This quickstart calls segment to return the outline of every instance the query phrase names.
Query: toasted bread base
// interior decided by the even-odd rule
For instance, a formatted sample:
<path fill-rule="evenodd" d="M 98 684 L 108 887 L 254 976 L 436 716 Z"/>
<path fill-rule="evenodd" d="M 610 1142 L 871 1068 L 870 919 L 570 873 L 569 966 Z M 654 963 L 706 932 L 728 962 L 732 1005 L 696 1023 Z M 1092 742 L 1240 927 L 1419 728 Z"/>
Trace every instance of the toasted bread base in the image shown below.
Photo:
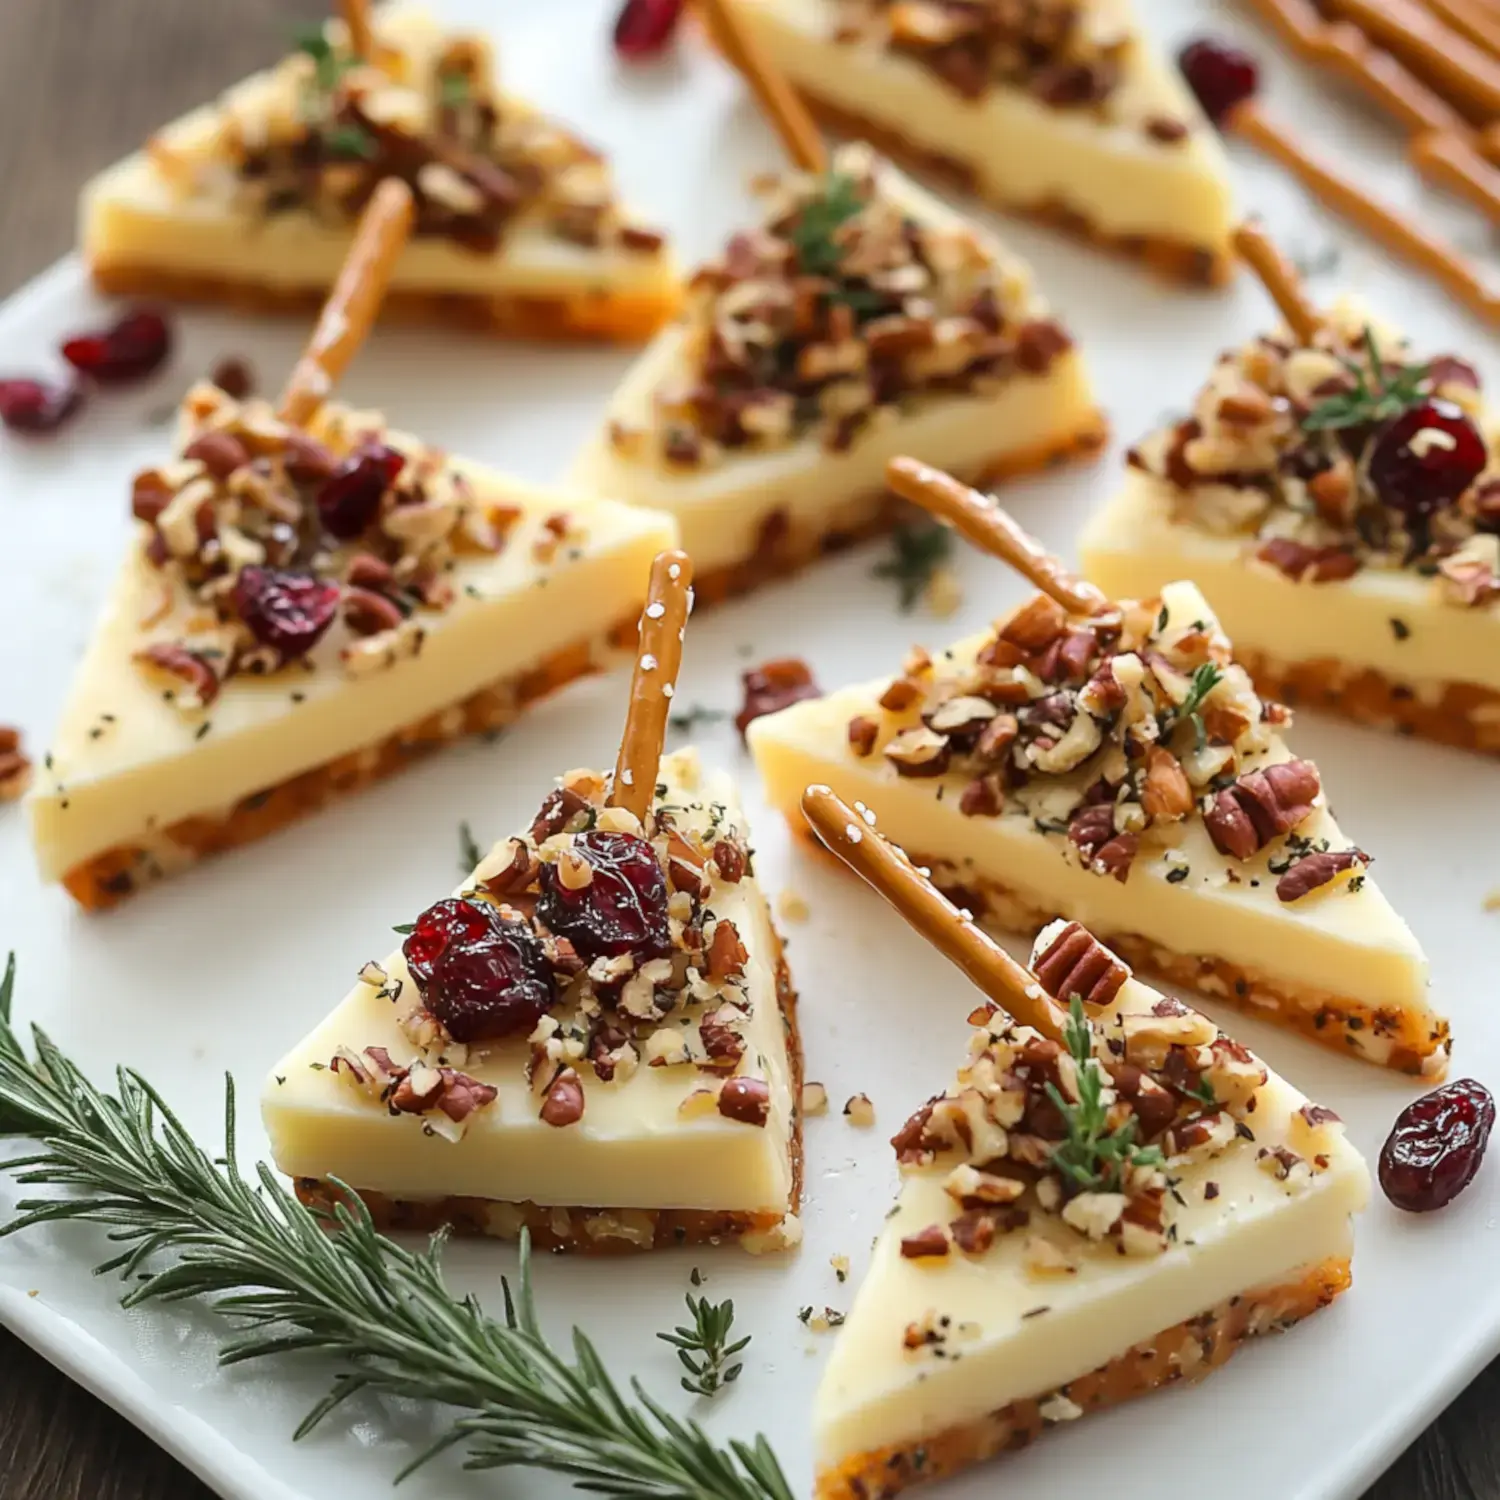
<path fill-rule="evenodd" d="M 1165 236 L 1109 233 L 1096 226 L 1076 207 L 1053 199 L 1029 204 L 997 199 L 994 205 L 1006 212 L 1061 229 L 1097 247 L 1131 259 L 1171 281 L 1200 286 L 1226 285 L 1234 275 L 1234 263 L 1229 251 L 1199 246 Z M 816 117 L 835 132 L 848 138 L 868 141 L 892 159 L 916 171 L 936 177 L 973 196 L 984 196 L 973 169 L 956 157 L 915 145 L 899 132 L 802 89 L 800 93 Z"/>
<path fill-rule="evenodd" d="M 551 297 L 507 293 L 485 294 L 395 288 L 386 294 L 380 309 L 381 320 L 437 326 L 520 339 L 644 342 L 677 313 L 681 299 L 679 288 L 655 294 L 622 295 L 602 290 Z M 93 260 L 88 267 L 95 286 L 107 294 L 226 305 L 245 313 L 307 316 L 316 315 L 326 299 L 327 288 L 276 286 L 128 263 Z"/>
<path fill-rule="evenodd" d="M 111 908 L 147 885 L 207 857 L 258 840 L 342 798 L 390 776 L 427 753 L 466 735 L 492 733 L 510 725 L 533 701 L 605 666 L 611 649 L 623 649 L 635 640 L 637 621 L 634 615 L 614 626 L 603 641 L 587 639 L 571 643 L 523 673 L 497 681 L 448 708 L 405 726 L 385 739 L 242 798 L 227 814 L 189 817 L 152 834 L 147 843 L 116 846 L 70 869 L 61 882 L 84 909 L 95 911 Z"/>
<path fill-rule="evenodd" d="M 1411 683 L 1393 679 L 1372 668 L 1349 666 L 1332 657 L 1289 661 L 1237 645 L 1236 656 L 1251 674 L 1259 693 L 1289 703 L 1330 710 L 1359 723 L 1476 752 L 1500 756 L 1500 693 L 1480 685 L 1461 681 Z"/>
<path fill-rule="evenodd" d="M 1000 1453 L 1026 1447 L 1050 1425 L 1040 1408 L 1059 1395 L 1086 1413 L 1108 1408 L 1179 1381 L 1198 1381 L 1225 1363 L 1248 1338 L 1284 1330 L 1332 1301 L 1351 1285 L 1349 1259 L 1334 1257 L 1316 1264 L 1291 1280 L 1224 1300 L 1197 1316 L 1173 1326 L 1058 1389 L 1013 1402 L 979 1419 L 949 1428 L 919 1442 L 893 1445 L 863 1453 L 817 1475 L 816 1500 L 885 1500 L 914 1485 L 951 1476 Z"/>
<path fill-rule="evenodd" d="M 774 511 L 763 521 L 755 550 L 737 562 L 707 570 L 694 579 L 695 597 L 699 607 L 742 595 L 770 581 L 796 573 L 817 560 L 889 531 L 903 518 L 914 514 L 913 508 L 883 487 L 854 497 L 812 525 L 793 525 L 785 511 Z M 1109 429 L 1103 414 L 1095 411 L 1084 425 L 1061 437 L 1020 449 L 1006 449 L 971 471 L 954 476 L 976 486 L 989 487 L 1066 463 L 1096 456 L 1108 439 Z"/>
<path fill-rule="evenodd" d="M 779 933 L 772 922 L 778 1002 L 786 1035 L 792 1086 L 793 1122 L 790 1146 L 793 1187 L 786 1210 L 740 1211 L 564 1206 L 458 1197 L 419 1201 L 395 1199 L 383 1193 L 356 1190 L 380 1229 L 431 1232 L 443 1226 L 461 1234 L 514 1240 L 527 1228 L 534 1248 L 551 1252 L 601 1256 L 738 1241 L 754 1252 L 791 1248 L 801 1236 L 787 1225 L 800 1209 L 804 1179 L 803 1120 L 801 1101 L 804 1067 L 795 991 Z M 343 1196 L 335 1186 L 316 1178 L 302 1177 L 294 1181 L 295 1194 L 308 1206 L 329 1208 Z"/>

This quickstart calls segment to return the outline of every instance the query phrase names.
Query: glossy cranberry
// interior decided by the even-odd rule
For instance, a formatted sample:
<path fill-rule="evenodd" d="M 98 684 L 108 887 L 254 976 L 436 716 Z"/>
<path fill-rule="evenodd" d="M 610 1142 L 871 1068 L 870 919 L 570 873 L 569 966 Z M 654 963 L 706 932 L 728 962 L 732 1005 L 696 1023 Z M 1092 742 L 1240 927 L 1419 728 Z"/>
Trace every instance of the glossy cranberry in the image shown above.
<path fill-rule="evenodd" d="M 537 905 L 537 915 L 555 935 L 568 938 L 586 960 L 630 953 L 644 959 L 667 956 L 671 950 L 667 889 L 661 865 L 651 844 L 639 836 L 620 832 L 592 831 L 576 836 L 572 849 L 589 864 L 593 876 L 588 884 L 577 890 L 562 885 L 556 865 L 544 864 L 540 872 L 542 893 Z"/>
<path fill-rule="evenodd" d="M 1450 1082 L 1408 1105 L 1397 1118 L 1379 1158 L 1379 1181 L 1390 1202 L 1409 1212 L 1428 1212 L 1447 1205 L 1467 1186 L 1479 1169 L 1495 1117 L 1495 1103 L 1488 1089 L 1470 1078 Z"/>
<path fill-rule="evenodd" d="M 172 344 L 171 332 L 163 314 L 153 308 L 139 308 L 127 313 L 108 329 L 83 334 L 67 339 L 60 348 L 64 358 L 77 369 L 102 384 L 125 384 L 147 376 L 159 368 L 170 355 Z"/>
<path fill-rule="evenodd" d="M 1258 65 L 1250 55 L 1232 44 L 1210 37 L 1201 37 L 1187 44 L 1178 56 L 1179 67 L 1205 113 L 1216 124 L 1220 124 L 1235 106 L 1253 97 L 1260 81 Z"/>
<path fill-rule="evenodd" d="M 345 459 L 319 489 L 316 501 L 324 529 L 340 540 L 351 540 L 360 536 L 374 519 L 384 495 L 406 465 L 404 455 L 383 444 L 368 444 Z"/>
<path fill-rule="evenodd" d="M 1484 468 L 1488 456 L 1484 439 L 1468 415 L 1457 404 L 1433 397 L 1392 419 L 1376 435 L 1368 461 L 1368 478 L 1380 500 L 1410 521 L 1421 521 L 1457 501 Z"/>
<path fill-rule="evenodd" d="M 449 898 L 424 911 L 403 943 L 403 954 L 427 1009 L 454 1039 L 464 1042 L 489 1040 L 531 1030 L 554 999 L 551 971 L 538 938 L 524 921 L 503 915 L 494 906 Z"/>
<path fill-rule="evenodd" d="M 74 381 L 54 383 L 27 378 L 0 379 L 0 422 L 9 430 L 32 433 L 48 433 L 60 427 L 80 409 L 84 399 L 82 388 Z"/>
<path fill-rule="evenodd" d="M 750 723 L 761 717 L 773 714 L 796 703 L 822 695 L 809 666 L 799 658 L 779 658 L 742 673 L 743 703 L 734 721 L 743 739 Z"/>
<path fill-rule="evenodd" d="M 258 642 L 276 650 L 285 658 L 299 657 L 313 648 L 335 618 L 340 600 L 340 585 L 303 573 L 250 565 L 242 569 L 236 581 L 234 599 L 238 613 Z"/>
<path fill-rule="evenodd" d="M 625 0 L 616 20 L 613 32 L 614 48 L 621 57 L 631 60 L 643 60 L 659 55 L 672 40 L 683 12 L 683 0 Z"/>

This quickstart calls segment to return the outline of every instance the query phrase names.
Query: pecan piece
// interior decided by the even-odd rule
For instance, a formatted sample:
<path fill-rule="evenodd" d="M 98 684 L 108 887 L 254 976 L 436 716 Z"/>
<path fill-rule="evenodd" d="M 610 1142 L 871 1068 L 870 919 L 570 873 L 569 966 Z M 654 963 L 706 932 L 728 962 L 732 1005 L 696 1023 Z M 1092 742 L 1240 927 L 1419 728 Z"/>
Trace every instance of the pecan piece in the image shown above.
<path fill-rule="evenodd" d="M 1217 850 L 1241 861 L 1249 858 L 1272 841 L 1290 831 L 1308 816 L 1321 787 L 1316 767 L 1306 760 L 1290 760 L 1247 773 L 1220 793 L 1204 814 L 1205 825 Z"/>
<path fill-rule="evenodd" d="M 211 662 L 203 655 L 175 642 L 158 642 L 135 653 L 135 659 L 186 683 L 188 692 L 178 699 L 182 706 L 208 706 L 218 697 L 221 679 Z"/>
<path fill-rule="evenodd" d="M 925 727 L 905 729 L 886 744 L 883 754 L 901 776 L 919 778 L 941 776 L 947 769 L 952 756 L 947 738 Z"/>
<path fill-rule="evenodd" d="M 200 461 L 215 479 L 225 480 L 238 469 L 250 464 L 252 456 L 247 446 L 231 433 L 223 431 L 210 431 L 198 435 L 183 451 L 183 459 Z"/>
<path fill-rule="evenodd" d="M 1109 1003 L 1131 976 L 1131 970 L 1111 951 L 1075 920 L 1066 924 L 1042 952 L 1035 956 L 1031 967 L 1042 987 L 1054 998 L 1067 1003 L 1075 993 L 1086 1003 L 1098 1007 Z"/>
<path fill-rule="evenodd" d="M 755 719 L 777 712 L 798 702 L 822 696 L 807 664 L 799 658 L 782 658 L 767 662 L 742 674 L 743 704 L 734 722 L 742 737 Z"/>
<path fill-rule="evenodd" d="M 1158 744 L 1149 749 L 1146 760 L 1146 771 L 1141 799 L 1144 810 L 1156 822 L 1172 822 L 1186 817 L 1194 808 L 1194 797 L 1186 775 L 1176 757 Z"/>
<path fill-rule="evenodd" d="M 729 839 L 719 839 L 713 846 L 712 857 L 719 873 L 719 878 L 728 884 L 738 884 L 746 875 L 748 868 L 748 860 L 745 848 L 737 842 Z"/>
<path fill-rule="evenodd" d="M 1039 652 L 1048 646 L 1063 633 L 1067 625 L 1067 615 L 1062 606 L 1046 594 L 1038 593 L 1011 615 L 999 632 L 998 639 L 1018 647 L 1027 652 Z"/>
<path fill-rule="evenodd" d="M 1272 538 L 1261 545 L 1255 556 L 1297 583 L 1305 580 L 1315 583 L 1347 579 L 1359 571 L 1361 566 L 1359 559 L 1345 547 L 1334 545 L 1313 547 L 1288 538 Z"/>
<path fill-rule="evenodd" d="M 914 1234 L 903 1238 L 900 1245 L 901 1257 L 909 1259 L 939 1258 L 948 1256 L 950 1250 L 950 1241 L 948 1231 L 942 1224 L 932 1224 Z"/>
<path fill-rule="evenodd" d="M 721 980 L 743 974 L 748 954 L 734 923 L 728 919 L 720 919 L 716 924 L 707 955 L 708 971 L 710 978 Z"/>
<path fill-rule="evenodd" d="M 539 843 L 565 830 L 575 817 L 589 808 L 587 800 L 576 792 L 564 787 L 558 787 L 546 796 L 529 831 L 533 841 Z"/>
<path fill-rule="evenodd" d="M 732 1072 L 745 1052 L 745 1042 L 737 1026 L 742 1013 L 734 1006 L 723 1006 L 705 1015 L 700 1024 L 700 1033 L 707 1059 L 705 1066 L 717 1071 Z"/>
<path fill-rule="evenodd" d="M 540 1111 L 541 1120 L 551 1126 L 560 1128 L 576 1123 L 584 1115 L 585 1101 L 581 1081 L 576 1071 L 570 1067 L 560 1070 L 549 1087 Z"/>
<path fill-rule="evenodd" d="M 352 633 L 359 636 L 373 636 L 399 627 L 404 618 L 398 606 L 386 596 L 366 588 L 352 587 L 345 590 L 341 603 L 344 621 Z"/>
<path fill-rule="evenodd" d="M 31 779 L 31 760 L 23 751 L 20 731 L 10 726 L 0 726 L 0 802 L 18 800 L 29 787 Z"/>
<path fill-rule="evenodd" d="M 847 728 L 849 746 L 855 755 L 861 758 L 867 757 L 872 753 L 878 734 L 879 727 L 877 721 L 865 716 L 856 716 L 849 721 Z"/>
<path fill-rule="evenodd" d="M 1279 879 L 1276 888 L 1277 899 L 1285 903 L 1293 902 L 1329 884 L 1342 874 L 1358 866 L 1362 868 L 1372 861 L 1361 849 L 1352 848 L 1344 851 L 1327 851 L 1308 854 L 1291 865 Z"/>
<path fill-rule="evenodd" d="M 970 817 L 994 817 L 999 815 L 1004 805 L 1004 790 L 1001 778 L 992 772 L 976 778 L 964 787 L 959 800 L 959 810 L 962 815 Z"/>
<path fill-rule="evenodd" d="M 742 1076 L 728 1078 L 720 1092 L 718 1100 L 718 1112 L 725 1117 L 750 1125 L 764 1127 L 769 1119 L 770 1100 L 769 1087 L 764 1080 Z"/>

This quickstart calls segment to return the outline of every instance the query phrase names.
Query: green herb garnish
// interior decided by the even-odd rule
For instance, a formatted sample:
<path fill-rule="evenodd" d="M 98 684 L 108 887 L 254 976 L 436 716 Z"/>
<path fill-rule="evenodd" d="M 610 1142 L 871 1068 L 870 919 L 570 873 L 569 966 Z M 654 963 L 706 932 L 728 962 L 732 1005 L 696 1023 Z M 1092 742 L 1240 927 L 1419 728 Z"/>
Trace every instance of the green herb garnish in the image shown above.
<path fill-rule="evenodd" d="M 440 103 L 445 108 L 460 109 L 469 103 L 473 97 L 472 85 L 468 76 L 460 72 L 446 72 L 439 75 L 438 82 Z"/>
<path fill-rule="evenodd" d="M 458 829 L 461 872 L 466 876 L 473 872 L 483 858 L 483 852 L 475 838 L 468 822 L 462 821 Z"/>
<path fill-rule="evenodd" d="M 844 223 L 858 214 L 865 205 L 858 181 L 847 174 L 832 172 L 828 176 L 819 195 L 803 205 L 789 233 L 789 239 L 796 253 L 799 269 L 810 275 L 835 276 L 844 253 L 835 240 L 836 232 Z"/>
<path fill-rule="evenodd" d="M 1428 365 L 1405 365 L 1389 375 L 1385 372 L 1373 329 L 1367 324 L 1363 330 L 1362 341 L 1369 364 L 1369 371 L 1357 360 L 1342 361 L 1355 382 L 1354 389 L 1331 395 L 1310 410 L 1300 423 L 1306 432 L 1330 431 L 1385 423 L 1427 399 L 1423 384 L 1428 376 Z"/>
<path fill-rule="evenodd" d="M 743 1368 L 742 1363 L 728 1363 L 750 1343 L 749 1335 L 729 1345 L 728 1338 L 735 1318 L 732 1298 L 717 1305 L 688 1293 L 685 1301 L 694 1321 L 691 1327 L 680 1325 L 670 1333 L 658 1333 L 657 1338 L 675 1347 L 680 1361 L 689 1373 L 681 1379 L 683 1390 L 709 1398 L 737 1379 Z"/>
<path fill-rule="evenodd" d="M 1103 1099 L 1106 1078 L 1093 1052 L 1093 1037 L 1080 995 L 1071 996 L 1069 1018 L 1064 1027 L 1064 1041 L 1076 1067 L 1079 1103 L 1070 1103 L 1050 1081 L 1046 1086 L 1047 1095 L 1063 1116 L 1069 1134 L 1052 1149 L 1052 1165 L 1086 1191 L 1119 1191 L 1129 1168 L 1161 1166 L 1163 1158 L 1159 1147 L 1139 1145 L 1136 1140 L 1137 1122 L 1134 1115 L 1112 1131 L 1106 1129 L 1108 1111 Z"/>
<path fill-rule="evenodd" d="M 1204 701 L 1224 677 L 1223 669 L 1212 663 L 1204 663 L 1195 670 L 1190 683 L 1188 694 L 1174 712 L 1173 722 L 1191 722 L 1194 727 L 1197 749 L 1203 749 L 1206 742 L 1206 729 L 1200 712 Z"/>
<path fill-rule="evenodd" d="M 377 152 L 377 142 L 363 127 L 354 123 L 338 123 L 322 133 L 322 143 L 327 153 L 335 157 L 372 160 Z"/>
<path fill-rule="evenodd" d="M 119 1251 L 97 1269 L 129 1283 L 121 1301 L 128 1309 L 201 1297 L 233 1326 L 220 1342 L 219 1361 L 227 1365 L 314 1350 L 338 1368 L 332 1388 L 296 1431 L 300 1439 L 358 1392 L 423 1402 L 439 1412 L 445 1432 L 403 1471 L 409 1474 L 449 1447 L 462 1446 L 470 1469 L 528 1467 L 565 1475 L 580 1489 L 621 1500 L 793 1500 L 792 1489 L 764 1438 L 718 1445 L 696 1422 L 673 1417 L 635 1382 L 622 1391 L 589 1340 L 575 1328 L 568 1356 L 549 1345 L 534 1312 L 528 1237 L 522 1236 L 518 1286 L 503 1283 L 504 1317 L 489 1317 L 472 1295 L 457 1299 L 446 1287 L 440 1265 L 441 1234 L 424 1251 L 409 1250 L 379 1233 L 361 1201 L 348 1190 L 332 1211 L 306 1208 L 267 1164 L 242 1177 L 234 1150 L 234 1087 L 226 1086 L 226 1147 L 217 1160 L 198 1146 L 159 1093 L 138 1072 L 118 1069 L 114 1094 L 101 1092 L 42 1031 L 33 1029 L 35 1056 L 28 1056 L 10 1024 L 14 958 L 0 983 L 0 1133 L 35 1138 L 36 1149 L 3 1165 L 22 1184 L 63 1188 L 67 1195 L 24 1199 L 0 1236 L 54 1222 L 84 1222 L 105 1228 Z"/>
<path fill-rule="evenodd" d="M 727 711 L 696 704 L 693 704 L 669 715 L 667 722 L 670 729 L 677 732 L 691 733 L 701 726 L 715 724 L 723 721 L 729 717 Z"/>
<path fill-rule="evenodd" d="M 876 565 L 872 571 L 874 576 L 893 580 L 897 583 L 901 611 L 908 612 L 922 596 L 936 571 L 951 554 L 953 543 L 952 531 L 937 521 L 923 524 L 898 525 L 891 536 L 892 555 Z"/>
<path fill-rule="evenodd" d="M 346 72 L 359 65 L 359 59 L 353 55 L 337 52 L 318 25 L 297 31 L 294 38 L 296 49 L 308 55 L 314 62 L 313 88 L 321 95 L 332 95 Z"/>

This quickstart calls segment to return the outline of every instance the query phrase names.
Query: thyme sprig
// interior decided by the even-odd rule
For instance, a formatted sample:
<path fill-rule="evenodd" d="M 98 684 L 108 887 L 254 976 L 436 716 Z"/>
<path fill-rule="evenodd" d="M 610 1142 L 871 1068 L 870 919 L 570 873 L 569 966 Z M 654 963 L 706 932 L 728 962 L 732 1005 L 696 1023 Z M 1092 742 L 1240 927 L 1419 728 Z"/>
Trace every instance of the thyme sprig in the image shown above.
<path fill-rule="evenodd" d="M 0 983 L 0 1133 L 34 1137 L 37 1149 L 3 1166 L 23 1183 L 63 1188 L 67 1196 L 25 1199 L 0 1235 L 64 1220 L 102 1225 L 121 1250 L 97 1269 L 131 1284 L 121 1299 L 126 1308 L 202 1297 L 233 1326 L 218 1355 L 222 1364 L 315 1350 L 338 1366 L 333 1386 L 296 1431 L 303 1437 L 350 1398 L 364 1391 L 419 1400 L 445 1412 L 448 1430 L 404 1470 L 408 1474 L 448 1447 L 462 1447 L 469 1468 L 531 1467 L 566 1475 L 582 1490 L 627 1500 L 792 1500 L 792 1491 L 765 1439 L 717 1445 L 696 1422 L 676 1418 L 633 1381 L 627 1392 L 615 1384 L 586 1335 L 574 1329 L 570 1359 L 549 1344 L 536 1320 L 528 1243 L 523 1238 L 518 1286 L 504 1285 L 504 1320 L 489 1317 L 473 1296 L 454 1297 L 439 1268 L 440 1235 L 422 1252 L 409 1251 L 378 1233 L 364 1205 L 350 1192 L 329 1214 L 305 1208 L 266 1164 L 242 1176 L 234 1152 L 234 1091 L 226 1088 L 226 1154 L 217 1160 L 198 1146 L 158 1092 L 135 1071 L 118 1069 L 114 1094 L 97 1089 L 42 1031 L 33 1028 L 35 1054 L 29 1057 L 10 1024 L 14 958 Z"/>
<path fill-rule="evenodd" d="M 468 820 L 460 821 L 458 832 L 459 840 L 459 856 L 462 874 L 467 877 L 477 868 L 484 856 L 481 848 L 473 833 Z"/>
<path fill-rule="evenodd" d="M 1198 749 L 1203 749 L 1206 743 L 1207 734 L 1201 711 L 1204 701 L 1225 676 L 1222 668 L 1211 662 L 1206 662 L 1196 668 L 1190 681 L 1189 690 L 1181 704 L 1177 705 L 1172 717 L 1172 723 L 1188 722 L 1193 725 Z"/>
<path fill-rule="evenodd" d="M 1353 389 L 1332 394 L 1312 408 L 1302 419 L 1301 426 L 1307 432 L 1331 431 L 1384 423 L 1402 414 L 1426 399 L 1425 385 L 1429 372 L 1429 365 L 1403 365 L 1390 374 L 1386 371 L 1373 328 L 1366 324 L 1361 339 L 1369 367 L 1367 371 L 1363 362 L 1351 359 L 1343 361 L 1354 382 Z"/>
<path fill-rule="evenodd" d="M 1055 1168 L 1085 1191 L 1119 1191 L 1129 1168 L 1159 1166 L 1164 1162 L 1159 1147 L 1140 1145 L 1136 1139 L 1137 1121 L 1133 1115 L 1112 1131 L 1107 1128 L 1108 1108 L 1104 1100 L 1105 1076 L 1093 1052 L 1092 1031 L 1081 999 L 1076 993 L 1071 997 L 1069 1018 L 1064 1027 L 1064 1041 L 1075 1064 L 1079 1101 L 1073 1104 L 1049 1081 L 1046 1092 L 1065 1120 L 1068 1135 L 1053 1148 L 1052 1161 Z"/>
<path fill-rule="evenodd" d="M 831 172 L 823 183 L 820 193 L 801 207 L 788 235 L 795 252 L 800 270 L 809 275 L 834 276 L 838 272 L 843 252 L 836 239 L 837 230 L 865 207 L 858 179 L 843 173 Z"/>
<path fill-rule="evenodd" d="M 874 576 L 894 581 L 897 585 L 901 611 L 909 612 L 926 591 L 935 573 L 950 557 L 953 546 L 953 533 L 948 527 L 935 521 L 925 524 L 904 524 L 897 526 L 891 535 L 891 555 L 873 568 Z"/>
<path fill-rule="evenodd" d="M 710 1397 L 737 1379 L 743 1368 L 742 1362 L 729 1363 L 752 1342 L 748 1335 L 732 1343 L 728 1342 L 735 1315 L 732 1298 L 716 1304 L 687 1293 L 686 1303 L 693 1320 L 691 1326 L 679 1325 L 671 1332 L 658 1332 L 657 1338 L 675 1347 L 680 1361 L 689 1373 L 680 1380 L 683 1389 L 695 1395 Z"/>

